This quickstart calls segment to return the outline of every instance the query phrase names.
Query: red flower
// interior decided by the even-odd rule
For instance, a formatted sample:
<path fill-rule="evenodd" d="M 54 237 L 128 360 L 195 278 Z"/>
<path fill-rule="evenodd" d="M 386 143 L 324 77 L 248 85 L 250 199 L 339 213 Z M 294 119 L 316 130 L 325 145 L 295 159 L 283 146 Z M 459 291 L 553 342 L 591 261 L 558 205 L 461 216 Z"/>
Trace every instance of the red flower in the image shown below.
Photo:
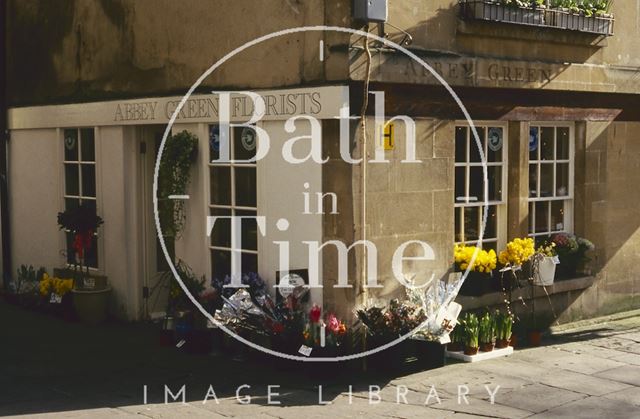
<path fill-rule="evenodd" d="M 321 308 L 315 304 L 314 304 L 309 313 L 310 320 L 313 324 L 319 322 L 321 315 Z"/>
<path fill-rule="evenodd" d="M 334 333 L 337 333 L 339 329 L 340 325 L 340 323 L 336 316 L 332 314 L 330 314 L 327 318 L 327 326 L 328 330 Z"/>
<path fill-rule="evenodd" d="M 272 326 L 272 330 L 275 334 L 279 334 L 283 332 L 284 332 L 284 328 L 283 324 L 279 322 L 275 322 Z"/>

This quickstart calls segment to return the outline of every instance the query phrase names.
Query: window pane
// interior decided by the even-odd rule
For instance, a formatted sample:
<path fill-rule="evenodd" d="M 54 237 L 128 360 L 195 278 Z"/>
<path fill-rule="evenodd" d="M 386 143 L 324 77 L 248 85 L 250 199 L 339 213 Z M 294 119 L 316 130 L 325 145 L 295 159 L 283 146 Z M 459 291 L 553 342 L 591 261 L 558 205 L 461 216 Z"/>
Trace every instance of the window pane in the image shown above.
<path fill-rule="evenodd" d="M 463 242 L 464 240 L 464 236 L 461 228 L 462 224 L 463 208 L 461 207 L 456 207 L 458 208 L 454 208 L 455 226 L 454 238 L 455 242 Z"/>
<path fill-rule="evenodd" d="M 97 214 L 96 201 L 97 200 L 87 199 L 82 199 L 81 202 L 82 205 L 87 208 L 91 209 L 94 214 Z"/>
<path fill-rule="evenodd" d="M 488 127 L 487 144 L 488 144 L 487 151 L 487 162 L 501 162 L 503 158 L 504 137 L 503 128 L 499 127 Z"/>
<path fill-rule="evenodd" d="M 484 200 L 484 184 L 483 167 L 470 167 L 469 192 L 469 202 L 480 202 Z"/>
<path fill-rule="evenodd" d="M 242 249 L 249 250 L 258 250 L 257 241 L 258 233 L 257 228 L 257 224 L 255 220 L 247 219 L 242 219 Z M 255 216 L 258 214 L 254 211 L 236 211 L 237 216 Z"/>
<path fill-rule="evenodd" d="M 96 197 L 96 189 L 95 168 L 95 164 L 81 164 L 82 176 L 82 195 L 90 197 Z"/>
<path fill-rule="evenodd" d="M 470 139 L 469 150 L 470 162 L 481 162 L 480 151 L 481 148 L 484 155 L 485 143 L 485 131 L 484 127 L 476 127 L 476 128 L 480 142 L 480 148 L 479 148 L 476 140 L 473 135 L 473 131 L 470 131 Z"/>
<path fill-rule="evenodd" d="M 554 196 L 554 182 L 553 175 L 554 163 L 544 163 L 540 165 L 540 197 L 550 197 Z"/>
<path fill-rule="evenodd" d="M 569 128 L 563 127 L 565 128 L 558 128 L 557 133 L 557 140 L 556 144 L 557 148 L 556 157 L 557 160 L 569 160 L 569 143 L 570 145 L 569 136 Z"/>
<path fill-rule="evenodd" d="M 464 167 L 455 167 L 455 202 L 465 202 L 466 193 L 465 188 L 465 175 L 466 171 Z"/>
<path fill-rule="evenodd" d="M 479 237 L 479 207 L 465 207 L 464 210 L 464 222 L 465 242 L 477 240 Z"/>
<path fill-rule="evenodd" d="M 78 161 L 78 133 L 76 129 L 64 129 L 64 137 L 65 161 Z"/>
<path fill-rule="evenodd" d="M 74 234 L 70 232 L 66 232 L 66 255 L 67 263 L 69 264 L 73 264 L 77 263 L 76 259 L 76 255 L 74 247 Z"/>
<path fill-rule="evenodd" d="M 256 185 L 256 167 L 235 167 L 235 197 L 237 206 L 256 207 L 257 194 Z"/>
<path fill-rule="evenodd" d="M 241 127 L 235 127 L 233 136 L 234 152 L 234 156 L 233 158 L 236 162 L 240 160 L 248 160 L 255 157 L 257 147 L 256 146 L 257 142 L 255 130 L 253 128 Z"/>
<path fill-rule="evenodd" d="M 72 209 L 78 206 L 79 204 L 79 199 L 75 198 L 65 198 L 65 210 Z"/>
<path fill-rule="evenodd" d="M 569 163 L 559 163 L 556 167 L 556 196 L 569 196 Z"/>
<path fill-rule="evenodd" d="M 488 207 L 488 212 L 487 221 L 485 227 L 484 236 L 484 240 L 488 240 L 497 238 L 497 208 L 494 204 Z"/>
<path fill-rule="evenodd" d="M 495 241 L 487 241 L 489 242 L 483 241 L 483 249 L 487 251 L 491 249 L 492 249 L 497 253 L 499 253 L 497 247 L 497 242 Z"/>
<path fill-rule="evenodd" d="M 554 138 L 555 128 L 551 127 L 541 127 L 541 143 L 540 154 L 541 160 L 554 160 Z"/>
<path fill-rule="evenodd" d="M 537 197 L 538 195 L 538 164 L 536 163 L 534 164 L 529 165 L 529 196 L 532 197 Z"/>
<path fill-rule="evenodd" d="M 489 192 L 489 201 L 502 201 L 502 167 L 494 167 L 492 166 L 487 168 L 489 185 L 488 184 Z"/>
<path fill-rule="evenodd" d="M 256 254 L 243 253 L 242 256 L 242 269 L 243 273 L 256 272 L 258 271 L 258 258 Z"/>
<path fill-rule="evenodd" d="M 83 161 L 95 161 L 95 151 L 94 128 L 88 128 L 86 129 L 81 129 L 80 135 L 81 137 L 81 157 Z"/>
<path fill-rule="evenodd" d="M 535 233 L 549 232 L 549 220 L 548 213 L 549 205 L 549 201 L 542 202 L 537 202 L 535 206 L 535 219 L 536 217 L 535 224 L 536 222 L 535 229 Z"/>
<path fill-rule="evenodd" d="M 213 246 L 226 247 L 231 248 L 231 224 L 229 219 L 216 219 L 213 229 L 211 233 L 211 245 Z M 231 216 L 231 210 L 227 209 L 215 208 L 210 210 L 211 216 Z"/>
<path fill-rule="evenodd" d="M 529 234 L 533 234 L 535 231 L 535 222 L 534 224 L 535 208 L 536 204 L 532 201 L 529 205 Z"/>
<path fill-rule="evenodd" d="M 231 178 L 230 167 L 223 167 L 215 166 L 211 168 L 210 190 L 211 199 L 211 203 L 215 205 L 231 205 Z"/>
<path fill-rule="evenodd" d="M 565 229 L 564 212 L 564 207 L 565 201 L 551 201 L 551 231 L 562 231 Z"/>
<path fill-rule="evenodd" d="M 65 191 L 66 195 L 79 196 L 79 166 L 76 164 L 65 164 Z"/>
<path fill-rule="evenodd" d="M 530 161 L 534 161 L 538 160 L 539 152 L 540 139 L 539 138 L 539 127 L 530 127 L 529 150 L 530 151 L 529 158 Z"/>
<path fill-rule="evenodd" d="M 90 267 L 97 268 L 98 264 L 97 240 L 97 236 L 94 235 L 91 242 L 91 247 L 88 249 L 86 249 L 84 263 L 85 265 Z"/>
<path fill-rule="evenodd" d="M 467 127 L 456 127 L 455 140 L 455 162 L 467 162 Z"/>
<path fill-rule="evenodd" d="M 209 128 L 209 153 L 210 161 L 219 159 L 220 143 L 219 130 L 219 126 L 215 125 L 211 125 Z"/>
<path fill-rule="evenodd" d="M 213 278 L 223 279 L 225 276 L 230 275 L 231 271 L 231 255 L 230 251 L 223 251 L 214 249 L 211 253 L 212 257 L 212 272 Z"/>

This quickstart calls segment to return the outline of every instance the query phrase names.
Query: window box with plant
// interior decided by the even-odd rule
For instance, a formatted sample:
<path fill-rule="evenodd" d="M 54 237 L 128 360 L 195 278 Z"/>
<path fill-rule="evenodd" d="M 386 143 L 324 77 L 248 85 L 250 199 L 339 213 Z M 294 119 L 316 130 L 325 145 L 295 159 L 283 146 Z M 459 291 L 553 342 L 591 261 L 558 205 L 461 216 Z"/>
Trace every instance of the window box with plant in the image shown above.
<path fill-rule="evenodd" d="M 480 296 L 492 290 L 492 271 L 497 267 L 497 255 L 493 249 L 486 251 L 475 246 L 455 245 L 454 250 L 455 271 L 463 273 L 468 270 L 468 273 L 459 291 L 459 295 L 472 296 Z"/>
<path fill-rule="evenodd" d="M 594 243 L 585 238 L 579 237 L 573 234 L 565 233 L 558 233 L 550 236 L 550 242 L 554 244 L 554 248 L 559 259 L 559 265 L 557 265 L 558 277 L 562 279 L 569 279 L 579 277 L 586 269 L 585 265 L 591 260 L 587 255 L 591 251 L 595 249 Z"/>
<path fill-rule="evenodd" d="M 550 8 L 546 16 L 547 25 L 563 29 L 574 30 L 598 34 L 613 35 L 613 25 L 614 21 L 613 16 L 610 12 L 613 0 L 550 0 Z"/>
<path fill-rule="evenodd" d="M 531 1 L 523 0 L 492 0 L 470 1 L 464 0 L 460 2 L 462 9 L 462 16 L 466 18 L 530 25 L 543 25 L 545 18 L 545 0 L 535 0 Z"/>
<path fill-rule="evenodd" d="M 524 25 L 543 26 L 552 27 L 567 30 L 572 30 L 609 36 L 613 34 L 614 17 L 610 12 L 613 0 L 460 0 L 461 18 L 469 20 L 479 20 L 500 22 Z"/>

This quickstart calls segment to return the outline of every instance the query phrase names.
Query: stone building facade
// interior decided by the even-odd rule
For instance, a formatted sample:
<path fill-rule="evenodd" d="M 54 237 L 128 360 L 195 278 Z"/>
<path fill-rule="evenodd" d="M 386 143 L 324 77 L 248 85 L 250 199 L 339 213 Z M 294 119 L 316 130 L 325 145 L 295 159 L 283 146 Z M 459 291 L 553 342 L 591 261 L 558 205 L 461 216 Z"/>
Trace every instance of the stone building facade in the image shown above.
<path fill-rule="evenodd" d="M 144 302 L 142 288 L 152 283 L 158 264 L 149 197 L 153 153 L 140 156 L 140 143 L 154 144 L 180 99 L 206 69 L 230 51 L 258 37 L 287 28 L 318 25 L 365 29 L 402 45 L 425 62 L 456 92 L 484 139 L 496 133 L 501 147 L 483 146 L 490 164 L 490 219 L 484 244 L 498 249 L 513 238 L 564 230 L 591 239 L 597 247 L 586 278 L 556 285 L 551 297 L 562 322 L 640 306 L 640 281 L 634 269 L 640 247 L 640 209 L 636 206 L 640 171 L 640 0 L 614 3 L 615 35 L 607 36 L 547 27 L 461 19 L 458 1 L 389 0 L 388 25 L 364 24 L 353 19 L 351 1 L 242 0 L 231 2 L 192 1 L 187 5 L 167 0 L 66 1 L 62 4 L 29 0 L 8 2 L 8 39 L 9 209 L 13 267 L 24 263 L 54 267 L 63 265 L 64 233 L 58 231 L 54 215 L 65 207 L 66 186 L 64 139 L 70 129 L 95 139 L 95 160 L 77 164 L 95 165 L 95 184 L 89 194 L 106 223 L 98 240 L 97 271 L 108 276 L 114 289 L 113 310 L 120 318 L 137 319 L 159 308 Z M 371 40 L 369 64 L 360 34 L 315 30 L 280 36 L 239 53 L 203 81 L 172 129 L 187 129 L 207 140 L 216 121 L 208 110 L 211 90 L 257 90 L 273 98 L 274 114 L 260 123 L 271 135 L 275 151 L 291 136 L 284 128 L 285 119 L 297 113 L 276 112 L 286 94 L 318 101 L 322 130 L 324 165 L 310 163 L 293 169 L 274 154 L 255 164 L 255 197 L 248 210 L 292 221 L 291 233 L 273 232 L 246 253 L 256 255 L 258 272 L 273 284 L 278 266 L 276 240 L 291 239 L 291 269 L 309 269 L 304 240 L 339 240 L 349 245 L 363 236 L 363 201 L 366 205 L 364 235 L 377 246 L 379 287 L 367 295 L 389 298 L 402 292 L 391 263 L 394 252 L 404 241 L 423 240 L 432 245 L 435 261 L 408 261 L 403 267 L 407 278 L 445 277 L 450 267 L 454 242 L 475 240 L 482 205 L 457 198 L 482 192 L 472 133 L 458 104 L 433 74 L 406 55 Z M 416 121 L 416 157 L 422 164 L 406 164 L 405 123 L 394 121 L 395 145 L 384 152 L 389 163 L 367 163 L 364 181 L 362 167 L 341 159 L 339 109 L 348 104 L 352 117 L 360 116 L 365 80 L 371 91 L 385 92 L 385 115 L 408 115 Z M 216 167 L 210 165 L 208 141 L 201 141 L 187 206 L 189 223 L 175 250 L 199 275 L 215 276 L 215 251 L 203 234 L 206 216 L 218 208 L 211 189 Z M 323 251 L 321 269 L 325 288 L 313 291 L 312 298 L 344 316 L 362 299 L 362 288 L 337 288 L 339 261 L 336 252 Z M 302 198 L 307 191 L 335 193 L 338 214 L 332 214 L 329 199 L 322 214 L 304 214 Z M 374 155 L 383 138 L 375 128 L 375 99 L 371 94 L 366 113 L 369 158 Z M 349 281 L 362 285 L 362 253 L 349 253 Z M 348 129 L 353 156 L 362 156 L 362 134 L 354 122 Z M 488 297 L 464 302 L 469 308 L 496 303 Z M 537 132 L 538 147 L 530 149 L 532 130 Z M 405 254 L 420 256 L 415 247 Z"/>

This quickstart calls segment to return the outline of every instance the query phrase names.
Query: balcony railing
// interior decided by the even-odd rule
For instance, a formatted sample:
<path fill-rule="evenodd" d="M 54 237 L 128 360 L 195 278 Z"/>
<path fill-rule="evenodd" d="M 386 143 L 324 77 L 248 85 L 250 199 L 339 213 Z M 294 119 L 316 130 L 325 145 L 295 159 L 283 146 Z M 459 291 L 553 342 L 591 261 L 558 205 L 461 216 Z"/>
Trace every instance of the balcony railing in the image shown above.
<path fill-rule="evenodd" d="M 460 0 L 460 15 L 463 20 L 481 20 L 542 27 L 546 27 L 577 31 L 608 36 L 613 35 L 614 18 L 610 16 L 587 16 L 562 9 L 548 8 L 518 7 L 506 6 L 498 2 L 489 0 Z"/>

